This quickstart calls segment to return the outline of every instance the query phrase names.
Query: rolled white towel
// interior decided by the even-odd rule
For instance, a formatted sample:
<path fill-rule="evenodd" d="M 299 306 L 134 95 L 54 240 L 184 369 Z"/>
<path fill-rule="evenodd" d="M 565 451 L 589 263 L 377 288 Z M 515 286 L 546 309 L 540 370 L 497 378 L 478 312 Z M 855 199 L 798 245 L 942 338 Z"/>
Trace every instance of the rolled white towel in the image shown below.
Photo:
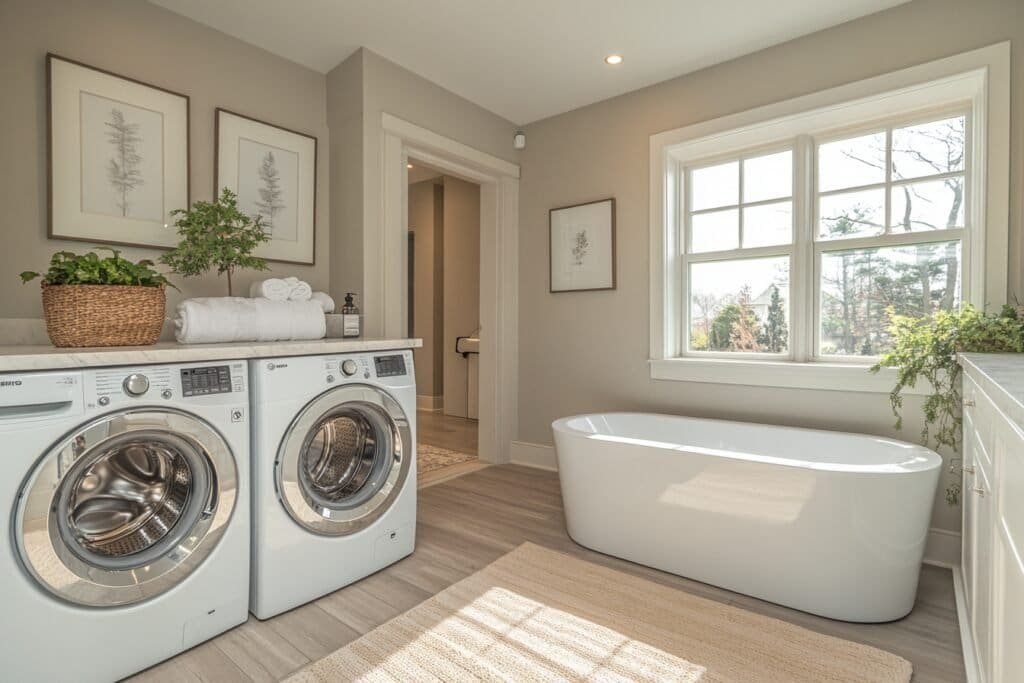
<path fill-rule="evenodd" d="M 284 301 L 288 299 L 293 287 L 285 279 L 276 278 L 269 278 L 253 282 L 250 287 L 249 294 L 250 298 L 263 298 L 275 301 Z"/>
<path fill-rule="evenodd" d="M 318 292 L 320 291 L 312 293 L 310 300 L 320 303 L 324 313 L 331 313 L 335 310 L 336 306 L 335 302 L 331 296 L 324 292 Z"/>
<path fill-rule="evenodd" d="M 189 344 L 225 342 L 298 340 L 319 339 L 326 335 L 326 322 L 321 304 L 311 301 L 272 301 L 262 298 L 219 297 L 187 299 L 177 305 L 175 324 L 175 335 L 178 342 Z"/>
<path fill-rule="evenodd" d="M 306 282 L 294 277 L 288 277 L 283 280 L 290 287 L 288 299 L 294 301 L 308 301 L 311 297 L 313 291 L 310 285 Z"/>

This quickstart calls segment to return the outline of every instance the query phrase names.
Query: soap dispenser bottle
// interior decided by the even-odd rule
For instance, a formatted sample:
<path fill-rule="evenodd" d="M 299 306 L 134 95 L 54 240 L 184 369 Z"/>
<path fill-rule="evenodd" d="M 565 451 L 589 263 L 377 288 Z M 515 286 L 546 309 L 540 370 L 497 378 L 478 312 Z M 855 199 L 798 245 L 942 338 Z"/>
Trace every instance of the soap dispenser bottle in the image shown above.
<path fill-rule="evenodd" d="M 354 302 L 355 293 L 346 293 L 345 302 L 341 310 L 342 318 L 343 338 L 350 338 L 359 337 L 361 333 L 361 317 L 359 308 Z"/>

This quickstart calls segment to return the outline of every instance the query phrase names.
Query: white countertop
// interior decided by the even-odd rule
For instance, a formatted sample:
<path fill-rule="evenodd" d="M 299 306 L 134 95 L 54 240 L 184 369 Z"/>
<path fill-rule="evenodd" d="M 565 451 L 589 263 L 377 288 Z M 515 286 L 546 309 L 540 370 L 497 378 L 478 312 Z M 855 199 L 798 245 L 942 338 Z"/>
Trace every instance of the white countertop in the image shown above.
<path fill-rule="evenodd" d="M 327 338 L 307 341 L 249 342 L 186 345 L 173 342 L 162 342 L 149 346 L 123 347 L 67 348 L 25 345 L 0 346 L 0 372 L 17 372 L 88 367 L 99 367 L 222 360 L 332 354 L 417 348 L 422 346 L 421 339 L 374 339 L 366 338 L 350 339 Z"/>
<path fill-rule="evenodd" d="M 985 393 L 1006 415 L 1024 429 L 1024 354 L 1004 353 L 959 353 L 960 363 Z"/>

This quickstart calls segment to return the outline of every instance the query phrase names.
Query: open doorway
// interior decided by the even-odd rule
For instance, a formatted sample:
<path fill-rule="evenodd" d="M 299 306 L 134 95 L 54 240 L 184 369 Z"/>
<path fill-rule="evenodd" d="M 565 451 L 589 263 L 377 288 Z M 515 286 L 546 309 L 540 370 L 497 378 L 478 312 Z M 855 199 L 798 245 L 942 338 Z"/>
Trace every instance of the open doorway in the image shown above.
<path fill-rule="evenodd" d="M 435 483 L 480 467 L 478 457 L 480 293 L 480 185 L 450 175 L 415 158 L 408 160 L 408 321 L 411 335 L 423 339 L 423 347 L 413 351 L 417 385 L 418 433 L 418 475 L 420 486 Z"/>

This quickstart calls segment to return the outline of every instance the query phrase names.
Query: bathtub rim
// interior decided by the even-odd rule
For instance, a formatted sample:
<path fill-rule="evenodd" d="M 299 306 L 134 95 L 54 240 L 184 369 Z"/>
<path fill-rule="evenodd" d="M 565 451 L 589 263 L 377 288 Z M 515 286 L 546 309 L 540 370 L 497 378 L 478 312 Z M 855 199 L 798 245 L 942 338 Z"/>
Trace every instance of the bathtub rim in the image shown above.
<path fill-rule="evenodd" d="M 673 420 L 695 420 L 726 425 L 741 425 L 832 436 L 848 436 L 886 443 L 903 448 L 909 447 L 912 453 L 921 455 L 926 461 L 909 463 L 894 462 L 881 464 L 867 465 L 845 462 L 827 462 L 781 457 L 702 447 L 679 442 L 676 448 L 665 448 L 652 443 L 644 444 L 621 442 L 623 446 L 643 448 L 664 452 L 689 450 L 708 457 L 719 457 L 760 464 L 846 474 L 881 475 L 914 475 L 943 469 L 945 460 L 939 453 L 925 446 L 893 438 L 854 432 L 761 423 L 720 418 L 711 418 L 653 412 L 623 411 L 610 411 L 577 414 L 555 419 L 551 426 L 554 433 L 587 439 L 593 436 L 594 432 L 585 432 L 570 426 L 570 422 L 574 420 L 612 416 L 622 417 L 667 418 Z M 615 441 L 605 440 L 604 444 L 613 445 Z M 557 443 L 555 449 L 558 458 Z"/>

